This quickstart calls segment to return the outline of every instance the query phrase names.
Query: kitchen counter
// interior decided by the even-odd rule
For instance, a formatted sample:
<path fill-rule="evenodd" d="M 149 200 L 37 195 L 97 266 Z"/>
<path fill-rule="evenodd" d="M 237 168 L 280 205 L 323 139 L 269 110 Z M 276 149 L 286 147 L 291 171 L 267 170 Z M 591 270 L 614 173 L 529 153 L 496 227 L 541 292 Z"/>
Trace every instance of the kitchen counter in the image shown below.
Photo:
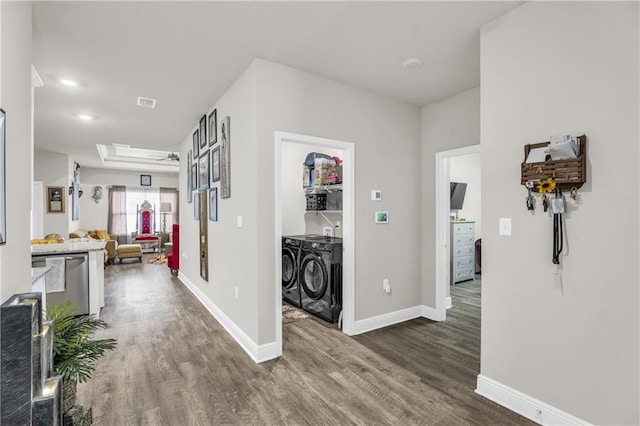
<path fill-rule="evenodd" d="M 32 255 L 67 253 L 71 253 L 86 252 L 104 250 L 107 241 L 101 240 L 95 240 L 93 241 L 68 241 L 63 243 L 51 244 L 35 244 L 31 246 L 31 251 Z"/>
<path fill-rule="evenodd" d="M 89 313 L 94 314 L 99 317 L 100 311 L 104 304 L 104 250 L 107 242 L 103 240 L 77 241 L 71 240 L 63 243 L 53 244 L 36 244 L 31 246 L 32 260 L 40 266 L 47 255 L 59 255 L 84 253 L 88 254 L 89 305 Z M 47 272 L 42 272 L 42 267 L 32 268 L 32 278 L 37 274 L 41 274 L 39 278 L 36 278 L 36 282 L 44 282 L 44 275 Z"/>

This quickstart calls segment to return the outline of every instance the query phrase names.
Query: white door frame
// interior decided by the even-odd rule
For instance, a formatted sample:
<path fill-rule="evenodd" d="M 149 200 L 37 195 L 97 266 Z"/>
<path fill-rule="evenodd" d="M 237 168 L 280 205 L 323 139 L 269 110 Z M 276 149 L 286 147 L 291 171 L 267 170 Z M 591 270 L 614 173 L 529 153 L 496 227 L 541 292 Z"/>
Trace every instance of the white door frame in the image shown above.
<path fill-rule="evenodd" d="M 354 219 L 355 207 L 355 145 L 350 142 L 291 133 L 276 131 L 274 139 L 275 147 L 274 151 L 275 179 L 274 185 L 275 199 L 274 205 L 275 213 L 275 291 L 275 318 L 276 342 L 280 349 L 278 354 L 282 355 L 282 260 L 280 255 L 282 248 L 281 238 L 282 232 L 282 149 L 283 143 L 295 143 L 342 150 L 343 154 L 343 227 L 342 231 L 343 241 L 343 332 L 349 335 L 355 334 L 354 324 L 355 320 L 355 250 L 354 246 L 355 236 L 355 223 Z"/>
<path fill-rule="evenodd" d="M 450 224 L 450 211 L 449 207 L 450 199 L 450 187 L 449 166 L 448 159 L 454 157 L 472 154 L 481 153 L 481 147 L 480 144 L 451 150 L 437 152 L 435 157 L 436 187 L 436 204 L 435 208 L 436 224 L 435 252 L 436 256 L 436 283 L 435 290 L 436 312 L 436 320 L 441 321 L 446 320 L 447 296 L 447 286 L 449 283 L 447 272 L 449 271 L 449 249 L 448 245 Z"/>

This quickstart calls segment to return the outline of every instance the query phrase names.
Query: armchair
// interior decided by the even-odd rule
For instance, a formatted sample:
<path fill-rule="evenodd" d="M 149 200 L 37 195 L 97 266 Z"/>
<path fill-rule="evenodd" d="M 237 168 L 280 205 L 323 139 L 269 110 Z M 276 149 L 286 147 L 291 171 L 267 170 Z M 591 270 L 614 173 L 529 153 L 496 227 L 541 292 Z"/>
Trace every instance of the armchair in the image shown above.
<path fill-rule="evenodd" d="M 146 200 L 138 207 L 136 221 L 136 232 L 132 233 L 132 242 L 140 245 L 145 248 L 152 248 L 154 249 L 159 248 L 159 237 L 155 230 L 155 208 Z"/>

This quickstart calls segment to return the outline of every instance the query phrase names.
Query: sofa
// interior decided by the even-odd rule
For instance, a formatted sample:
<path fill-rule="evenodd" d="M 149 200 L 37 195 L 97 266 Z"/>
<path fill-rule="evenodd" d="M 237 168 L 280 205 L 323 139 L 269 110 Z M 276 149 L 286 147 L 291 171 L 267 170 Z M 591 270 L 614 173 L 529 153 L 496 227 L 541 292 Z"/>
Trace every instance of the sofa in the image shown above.
<path fill-rule="evenodd" d="M 117 253 L 117 241 L 110 236 L 106 230 L 91 230 L 79 229 L 69 233 L 69 239 L 77 239 L 90 238 L 98 240 L 106 240 L 105 253 L 105 264 L 113 264 Z"/>

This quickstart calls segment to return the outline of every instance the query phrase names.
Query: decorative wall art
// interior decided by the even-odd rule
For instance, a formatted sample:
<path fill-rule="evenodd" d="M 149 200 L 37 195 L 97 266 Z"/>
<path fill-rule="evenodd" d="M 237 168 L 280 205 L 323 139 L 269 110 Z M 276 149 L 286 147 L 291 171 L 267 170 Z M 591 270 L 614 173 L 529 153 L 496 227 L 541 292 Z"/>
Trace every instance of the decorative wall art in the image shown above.
<path fill-rule="evenodd" d="M 101 186 L 94 186 L 92 189 L 92 193 L 91 197 L 94 201 L 95 203 L 99 203 L 103 196 L 103 190 Z"/>
<path fill-rule="evenodd" d="M 191 177 L 190 181 L 191 183 L 190 187 L 190 191 L 195 191 L 198 187 L 198 163 L 195 163 L 191 165 L 190 177 Z"/>
<path fill-rule="evenodd" d="M 209 220 L 212 221 L 217 221 L 218 219 L 218 212 L 217 205 L 218 191 L 216 187 L 213 187 L 209 189 Z"/>
<path fill-rule="evenodd" d="M 207 116 L 205 113 L 201 118 L 199 122 L 199 132 L 200 152 L 200 156 L 204 154 L 205 153 L 201 150 L 207 146 Z"/>
<path fill-rule="evenodd" d="M 212 182 L 216 182 L 220 180 L 220 148 L 219 146 L 211 151 L 211 170 L 210 170 Z"/>
<path fill-rule="evenodd" d="M 71 187 L 73 188 L 72 191 L 72 221 L 80 220 L 79 219 L 79 210 L 80 202 L 79 204 L 80 188 L 78 182 L 72 182 Z"/>
<path fill-rule="evenodd" d="M 187 161 L 187 184 L 186 199 L 187 203 L 191 203 L 192 201 L 193 179 L 191 171 L 192 167 L 192 150 L 188 150 Z"/>
<path fill-rule="evenodd" d="M 1 169 L 0 174 L 0 245 L 5 244 L 6 242 L 6 159 L 5 161 L 6 144 L 5 140 L 6 134 L 6 128 L 5 124 L 6 118 L 5 110 L 0 109 L 0 165 Z"/>
<path fill-rule="evenodd" d="M 143 186 L 151 186 L 151 175 L 140 175 L 140 185 Z"/>
<path fill-rule="evenodd" d="M 209 146 L 213 146 L 217 141 L 217 111 L 215 108 L 210 115 L 208 119 L 209 123 Z"/>
<path fill-rule="evenodd" d="M 65 188 L 61 186 L 47 186 L 47 213 L 65 213 L 65 198 L 64 196 L 65 192 Z"/>
<path fill-rule="evenodd" d="M 226 116 L 222 121 L 221 126 L 220 155 L 220 169 L 221 191 L 221 198 L 230 198 L 230 158 L 231 160 L 230 151 L 230 117 Z"/>
<path fill-rule="evenodd" d="M 199 161 L 199 174 L 198 181 L 199 185 L 198 189 L 202 190 L 209 188 L 209 168 L 210 154 L 208 148 L 205 153 L 200 156 Z"/>
<path fill-rule="evenodd" d="M 194 160 L 199 157 L 199 148 L 200 142 L 199 135 L 199 131 L 197 128 L 193 134 L 193 144 L 192 142 L 193 148 L 193 156 Z"/>
<path fill-rule="evenodd" d="M 199 205 L 200 205 L 199 222 L 199 237 L 200 259 L 200 275 L 203 280 L 208 281 L 208 234 L 207 205 L 207 191 L 201 191 Z"/>
<path fill-rule="evenodd" d="M 199 222 L 200 214 L 199 216 L 200 210 L 199 202 L 200 198 L 200 194 L 199 191 L 193 191 L 193 195 L 194 215 L 194 219 Z"/>

